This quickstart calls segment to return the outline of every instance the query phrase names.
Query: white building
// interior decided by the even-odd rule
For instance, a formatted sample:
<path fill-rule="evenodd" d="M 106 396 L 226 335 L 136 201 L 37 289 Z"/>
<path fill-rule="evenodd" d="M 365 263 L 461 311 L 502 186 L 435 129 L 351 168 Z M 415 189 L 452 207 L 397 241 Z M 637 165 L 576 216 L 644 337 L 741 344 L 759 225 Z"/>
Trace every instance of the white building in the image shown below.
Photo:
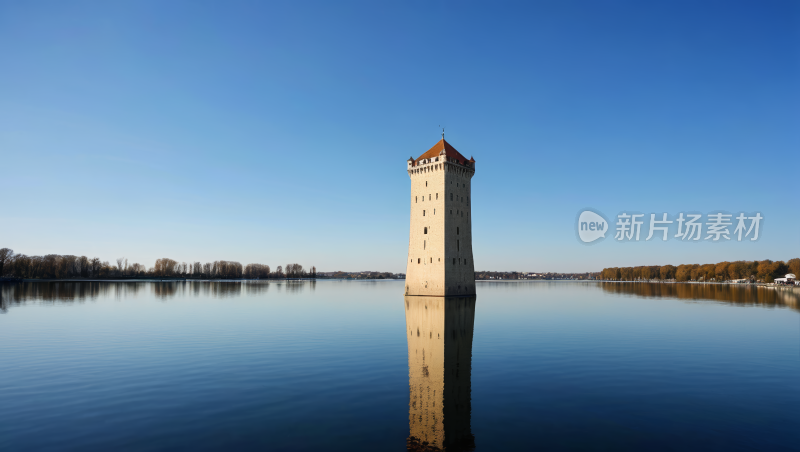
<path fill-rule="evenodd" d="M 776 278 L 775 277 L 774 282 L 780 284 L 796 284 L 796 276 L 797 275 L 789 273 L 791 274 L 786 274 L 785 277 L 781 278 Z"/>

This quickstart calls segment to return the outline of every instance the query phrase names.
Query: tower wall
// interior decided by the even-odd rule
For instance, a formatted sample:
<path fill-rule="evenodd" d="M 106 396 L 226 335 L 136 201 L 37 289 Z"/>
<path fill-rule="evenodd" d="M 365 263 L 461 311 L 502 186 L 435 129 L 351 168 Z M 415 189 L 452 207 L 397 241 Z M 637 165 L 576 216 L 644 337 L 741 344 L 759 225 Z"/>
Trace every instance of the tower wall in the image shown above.
<path fill-rule="evenodd" d="M 475 169 L 442 155 L 414 165 L 409 161 L 408 171 L 411 181 L 409 250 L 407 264 L 405 294 L 420 296 L 450 296 L 475 294 L 474 268 L 472 248 L 471 213 L 471 180 Z"/>

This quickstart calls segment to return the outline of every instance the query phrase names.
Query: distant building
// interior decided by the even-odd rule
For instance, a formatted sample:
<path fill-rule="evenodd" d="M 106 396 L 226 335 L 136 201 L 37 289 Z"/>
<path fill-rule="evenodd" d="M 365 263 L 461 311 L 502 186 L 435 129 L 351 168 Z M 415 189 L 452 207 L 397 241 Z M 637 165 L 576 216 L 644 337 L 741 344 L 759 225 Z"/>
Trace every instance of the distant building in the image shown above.
<path fill-rule="evenodd" d="M 410 157 L 407 162 L 407 171 L 411 180 L 411 205 L 409 247 L 406 277 L 405 294 L 415 296 L 450 296 L 475 294 L 475 283 L 471 228 L 471 179 L 475 172 L 475 159 L 468 160 L 447 142 L 443 138 L 429 150 L 416 159 Z"/>

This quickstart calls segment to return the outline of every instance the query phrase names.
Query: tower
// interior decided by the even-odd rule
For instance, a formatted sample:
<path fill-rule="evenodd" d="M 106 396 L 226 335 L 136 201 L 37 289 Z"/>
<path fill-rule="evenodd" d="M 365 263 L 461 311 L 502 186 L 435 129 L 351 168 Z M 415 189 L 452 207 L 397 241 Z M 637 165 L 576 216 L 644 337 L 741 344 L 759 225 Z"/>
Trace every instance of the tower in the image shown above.
<path fill-rule="evenodd" d="M 409 436 L 407 440 L 407 450 L 415 452 L 452 451 L 469 451 L 475 449 L 475 441 L 471 429 L 471 358 L 476 301 L 476 296 L 458 297 L 405 296 L 405 303 L 408 349 L 409 375 Z"/>
<path fill-rule="evenodd" d="M 409 158 L 407 168 L 411 181 L 411 196 L 409 249 L 406 274 L 405 295 L 414 296 L 462 296 L 475 294 L 474 266 L 472 250 L 471 217 L 471 179 L 475 171 L 475 159 L 468 160 L 447 142 L 443 138 L 417 159 Z"/>

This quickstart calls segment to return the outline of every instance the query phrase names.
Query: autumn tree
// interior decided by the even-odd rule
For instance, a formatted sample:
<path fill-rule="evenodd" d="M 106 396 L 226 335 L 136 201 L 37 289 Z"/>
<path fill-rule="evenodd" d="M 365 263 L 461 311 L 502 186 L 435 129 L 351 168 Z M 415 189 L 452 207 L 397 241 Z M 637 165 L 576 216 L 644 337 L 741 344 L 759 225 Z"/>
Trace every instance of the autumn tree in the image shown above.
<path fill-rule="evenodd" d="M 685 282 L 690 280 L 691 276 L 692 266 L 684 264 L 685 265 L 679 265 L 675 273 L 675 277 L 676 281 L 681 282 Z"/>
<path fill-rule="evenodd" d="M 788 268 L 788 272 L 793 274 L 796 276 L 800 275 L 800 258 L 794 258 L 789 260 L 786 264 L 787 268 Z"/>
<path fill-rule="evenodd" d="M 675 277 L 676 267 L 671 265 L 665 265 L 660 268 L 660 273 L 662 281 L 663 280 L 674 279 Z"/>
<path fill-rule="evenodd" d="M 744 279 L 749 278 L 751 273 L 749 272 L 750 266 L 748 262 L 740 261 L 731 262 L 728 266 L 728 275 L 731 280 Z"/>
<path fill-rule="evenodd" d="M 759 261 L 757 268 L 757 275 L 758 279 L 766 283 L 771 283 L 774 278 L 774 271 L 773 262 L 770 260 Z"/>

